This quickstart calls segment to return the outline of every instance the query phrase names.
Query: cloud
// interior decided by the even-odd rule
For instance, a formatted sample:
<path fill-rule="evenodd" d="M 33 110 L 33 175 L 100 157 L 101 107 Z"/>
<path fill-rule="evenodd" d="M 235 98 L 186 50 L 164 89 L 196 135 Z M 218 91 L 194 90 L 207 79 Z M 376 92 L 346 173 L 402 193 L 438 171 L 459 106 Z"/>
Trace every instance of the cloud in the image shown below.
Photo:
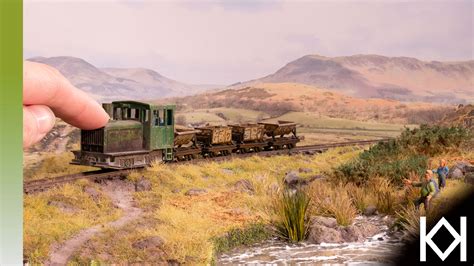
<path fill-rule="evenodd" d="M 411 56 L 429 60 L 463 60 L 472 59 L 473 36 L 472 21 L 472 1 L 439 2 L 350 2 L 226 1 L 193 2 L 177 1 L 102 1 L 98 2 L 70 1 L 29 1 L 24 3 L 24 38 L 25 56 L 45 56 L 68 55 L 81 57 L 98 66 L 139 66 L 152 68 L 164 75 L 181 81 L 193 83 L 220 83 L 227 84 L 268 75 L 290 61 L 307 54 L 334 56 L 368 53 L 395 56 Z"/>

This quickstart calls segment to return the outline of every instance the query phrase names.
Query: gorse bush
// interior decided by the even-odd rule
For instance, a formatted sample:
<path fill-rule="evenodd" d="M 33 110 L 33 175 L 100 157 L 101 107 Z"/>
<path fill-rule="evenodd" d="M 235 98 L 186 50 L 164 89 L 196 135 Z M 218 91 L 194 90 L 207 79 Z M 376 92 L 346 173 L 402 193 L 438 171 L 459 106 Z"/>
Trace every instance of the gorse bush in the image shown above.
<path fill-rule="evenodd" d="M 295 191 L 285 190 L 279 198 L 275 201 L 274 208 L 278 220 L 275 223 L 276 233 L 280 238 L 288 240 L 291 242 L 297 242 L 305 240 L 308 234 L 309 227 L 307 214 L 307 210 L 309 205 L 310 199 L 305 191 L 299 189 Z"/>
<path fill-rule="evenodd" d="M 456 127 L 447 128 L 438 126 L 432 127 L 423 125 L 418 129 L 406 129 L 398 139 L 376 144 L 368 150 L 361 153 L 358 158 L 347 163 L 340 165 L 335 171 L 335 175 L 340 181 L 347 182 L 353 182 L 359 185 L 367 183 L 372 178 L 378 176 L 387 177 L 394 184 L 401 185 L 401 180 L 407 177 L 408 173 L 413 172 L 421 176 L 428 166 L 428 156 L 432 156 L 449 150 L 458 148 L 465 143 L 470 140 L 471 136 L 467 129 Z"/>

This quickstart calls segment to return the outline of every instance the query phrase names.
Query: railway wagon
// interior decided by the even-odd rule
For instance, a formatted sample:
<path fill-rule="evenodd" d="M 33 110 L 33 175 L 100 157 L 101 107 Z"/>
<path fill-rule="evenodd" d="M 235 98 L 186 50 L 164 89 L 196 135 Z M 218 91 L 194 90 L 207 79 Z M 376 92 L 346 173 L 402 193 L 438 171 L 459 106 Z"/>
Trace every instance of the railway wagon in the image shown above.
<path fill-rule="evenodd" d="M 228 126 L 206 126 L 197 128 L 199 131 L 197 134 L 197 140 L 202 150 L 202 155 L 205 157 L 212 157 L 220 155 L 227 155 L 231 154 L 236 147 L 232 140 L 232 128 Z"/>
<path fill-rule="evenodd" d="M 201 153 L 201 149 L 197 143 L 197 134 L 201 131 L 191 128 L 175 126 L 174 137 L 174 156 L 177 161 L 184 160 L 189 160 L 197 158 Z"/>
<path fill-rule="evenodd" d="M 270 138 L 267 141 L 268 145 L 265 149 L 279 149 L 286 148 L 290 149 L 295 147 L 296 143 L 300 141 L 300 139 L 297 135 L 296 130 L 296 123 L 289 121 L 282 121 L 280 120 L 275 122 L 260 122 L 259 124 L 264 125 L 265 135 Z"/>
<path fill-rule="evenodd" d="M 174 147 L 174 119 L 175 105 L 157 105 L 146 103 L 131 101 L 117 101 L 110 104 L 103 104 L 104 108 L 109 114 L 111 119 L 104 128 L 93 130 L 81 130 L 81 141 L 80 150 L 73 151 L 74 157 L 71 164 L 94 166 L 104 168 L 122 169 L 129 168 L 144 167 L 154 161 L 170 161 L 174 159 L 173 151 Z"/>
<path fill-rule="evenodd" d="M 246 124 L 230 125 L 232 129 L 232 139 L 236 145 L 236 152 L 243 153 L 249 152 L 251 151 L 258 152 L 265 148 L 269 144 L 264 140 L 265 130 L 264 125 L 253 123 L 244 123 Z"/>

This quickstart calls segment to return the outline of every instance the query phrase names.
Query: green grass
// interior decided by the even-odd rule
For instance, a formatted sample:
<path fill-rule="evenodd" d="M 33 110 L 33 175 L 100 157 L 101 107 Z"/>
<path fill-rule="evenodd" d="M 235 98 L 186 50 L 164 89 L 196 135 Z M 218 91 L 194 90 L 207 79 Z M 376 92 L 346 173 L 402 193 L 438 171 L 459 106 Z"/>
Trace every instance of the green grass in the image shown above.
<path fill-rule="evenodd" d="M 310 198 L 305 191 L 299 189 L 295 191 L 285 190 L 280 197 L 275 200 L 274 206 L 277 219 L 274 223 L 275 223 L 277 235 L 281 238 L 294 243 L 305 240 L 309 231 L 309 219 L 307 211 L 310 202 Z"/>

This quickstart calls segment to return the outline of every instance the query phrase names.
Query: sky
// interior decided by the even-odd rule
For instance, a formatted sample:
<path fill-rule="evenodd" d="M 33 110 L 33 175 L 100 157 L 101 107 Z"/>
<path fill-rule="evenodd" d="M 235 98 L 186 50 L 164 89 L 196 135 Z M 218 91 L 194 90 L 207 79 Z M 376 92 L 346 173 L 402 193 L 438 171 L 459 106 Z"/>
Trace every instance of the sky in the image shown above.
<path fill-rule="evenodd" d="M 292 61 L 309 54 L 328 56 L 344 56 L 358 54 L 377 54 L 389 56 L 408 56 L 424 60 L 453 61 L 472 60 L 474 45 L 473 20 L 474 14 L 473 1 L 448 0 L 444 1 L 338 1 L 202 1 L 146 1 L 24 0 L 24 58 L 36 56 L 73 56 L 82 58 L 98 67 L 141 67 L 150 68 L 167 77 L 183 82 L 195 84 L 230 84 L 262 77 L 270 74 Z"/>

